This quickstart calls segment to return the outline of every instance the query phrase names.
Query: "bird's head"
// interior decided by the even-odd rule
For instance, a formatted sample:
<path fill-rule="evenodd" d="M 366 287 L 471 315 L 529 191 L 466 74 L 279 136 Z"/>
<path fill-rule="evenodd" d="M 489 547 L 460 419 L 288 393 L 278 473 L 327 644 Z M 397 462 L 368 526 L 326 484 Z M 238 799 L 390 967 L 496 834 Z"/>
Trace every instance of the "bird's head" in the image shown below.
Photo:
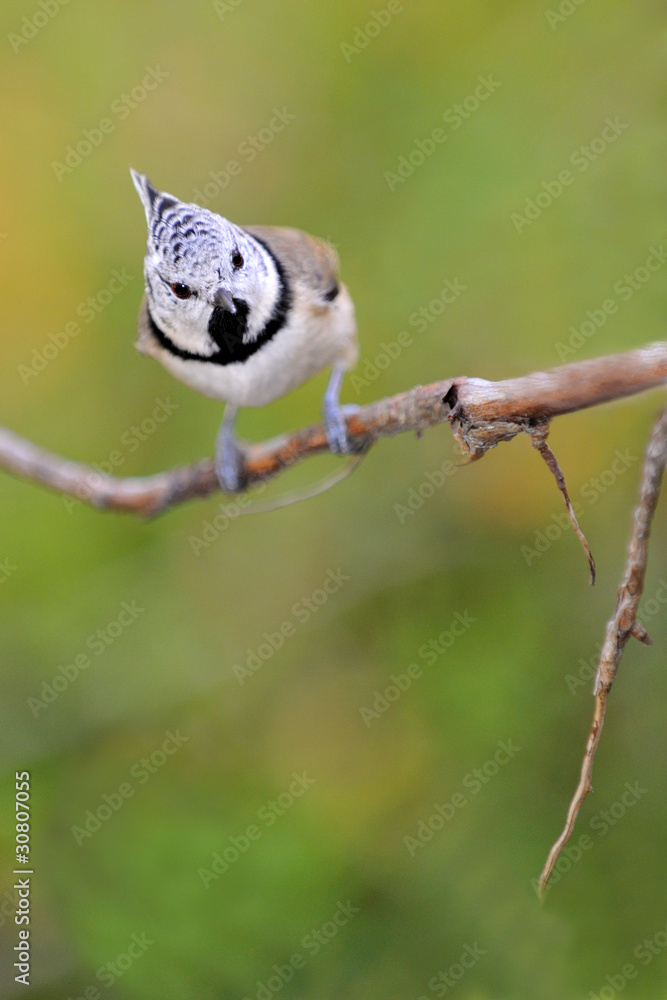
<path fill-rule="evenodd" d="M 148 308 L 153 320 L 179 350 L 203 359 L 234 348 L 234 343 L 251 341 L 270 318 L 278 295 L 278 277 L 265 249 L 246 232 L 220 216 L 192 203 L 184 203 L 168 193 L 155 190 L 145 175 L 132 170 L 132 178 L 145 210 L 148 232 L 144 271 Z"/>

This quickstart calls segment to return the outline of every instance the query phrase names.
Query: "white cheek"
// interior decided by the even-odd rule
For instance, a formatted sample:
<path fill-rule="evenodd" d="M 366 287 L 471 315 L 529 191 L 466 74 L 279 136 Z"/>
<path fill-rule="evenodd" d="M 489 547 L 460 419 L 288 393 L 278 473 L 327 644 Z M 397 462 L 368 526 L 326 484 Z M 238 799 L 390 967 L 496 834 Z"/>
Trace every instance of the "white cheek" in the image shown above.
<path fill-rule="evenodd" d="M 267 275 L 263 275 L 261 280 L 247 297 L 250 306 L 251 306 L 248 325 L 248 339 L 254 340 L 272 316 L 279 293 L 279 278 L 272 267 Z"/>
<path fill-rule="evenodd" d="M 207 303 L 198 298 L 190 304 L 186 299 L 183 303 L 163 300 L 156 312 L 155 320 L 170 338 L 176 346 L 186 351 L 204 356 L 209 356 L 215 352 L 216 347 L 208 334 L 208 322 L 210 315 L 210 308 Z"/>

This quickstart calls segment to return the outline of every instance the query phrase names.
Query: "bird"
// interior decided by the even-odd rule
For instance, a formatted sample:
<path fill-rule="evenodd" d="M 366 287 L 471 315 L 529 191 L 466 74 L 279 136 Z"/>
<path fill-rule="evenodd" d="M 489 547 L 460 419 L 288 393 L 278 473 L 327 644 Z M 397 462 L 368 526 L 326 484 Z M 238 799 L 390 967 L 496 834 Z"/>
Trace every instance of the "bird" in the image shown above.
<path fill-rule="evenodd" d="M 216 441 L 214 465 L 221 488 L 228 494 L 243 490 L 243 452 L 234 435 L 234 424 L 239 407 L 262 407 L 289 392 L 326 368 L 332 369 L 322 404 L 323 425 L 330 451 L 345 455 L 352 451 L 345 420 L 347 410 L 338 402 L 345 372 L 357 362 L 358 344 L 354 305 L 346 286 L 340 281 L 337 252 L 329 243 L 294 228 L 259 225 L 241 227 L 209 210 L 154 188 L 146 176 L 131 168 L 132 179 L 144 208 L 148 230 L 144 268 L 145 292 L 139 312 L 137 349 L 161 362 L 170 373 L 190 387 L 227 405 Z"/>

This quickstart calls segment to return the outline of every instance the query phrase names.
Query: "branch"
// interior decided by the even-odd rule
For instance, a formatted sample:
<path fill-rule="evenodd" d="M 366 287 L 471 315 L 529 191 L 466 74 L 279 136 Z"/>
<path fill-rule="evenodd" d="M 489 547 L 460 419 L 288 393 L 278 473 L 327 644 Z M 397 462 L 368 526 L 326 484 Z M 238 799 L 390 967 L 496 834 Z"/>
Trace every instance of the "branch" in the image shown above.
<path fill-rule="evenodd" d="M 555 369 L 498 382 L 462 377 L 419 387 L 366 406 L 347 418 L 348 433 L 354 450 L 360 453 L 380 438 L 407 431 L 421 432 L 448 419 L 463 450 L 478 459 L 490 448 L 523 432 L 532 433 L 537 425 L 545 425 L 553 417 L 638 393 L 662 384 L 667 377 L 667 342 L 660 342 L 626 353 L 565 365 Z M 205 460 L 147 477 L 121 478 L 101 474 L 89 466 L 67 460 L 43 449 L 0 427 L 0 468 L 103 509 L 152 516 L 189 499 L 208 496 L 220 490 L 211 460 Z M 329 450 L 322 425 L 315 425 L 299 431 L 246 447 L 243 479 L 248 487 L 273 477 L 306 457 Z"/>
<path fill-rule="evenodd" d="M 547 442 L 550 419 L 666 384 L 667 376 L 667 342 L 660 342 L 635 350 L 498 382 L 462 377 L 438 382 L 369 404 L 347 418 L 347 430 L 354 451 L 360 455 L 378 439 L 410 430 L 419 433 L 448 419 L 462 451 L 475 460 L 502 441 L 508 441 L 520 433 L 527 433 L 556 479 L 573 524 L 587 553 L 593 583 L 595 571 L 594 561 L 570 503 L 564 476 Z M 151 516 L 184 501 L 218 492 L 219 488 L 212 461 L 205 460 L 147 477 L 127 478 L 112 477 L 42 449 L 6 429 L 0 427 L 0 468 L 101 508 Z M 539 892 L 543 896 L 560 854 L 570 838 L 583 801 L 590 791 L 593 764 L 605 717 L 607 700 L 624 647 L 631 635 L 649 645 L 650 638 L 635 619 L 645 577 L 649 533 L 667 458 L 667 407 L 654 427 L 645 460 L 640 498 L 635 514 L 624 578 L 619 589 L 615 612 L 608 625 L 595 684 L 595 711 L 578 783 L 562 833 L 551 849 L 539 881 Z M 245 448 L 242 480 L 247 487 L 263 482 L 311 455 L 329 450 L 322 425 L 316 425 Z"/>
<path fill-rule="evenodd" d="M 555 479 L 558 487 L 563 496 L 569 517 L 575 531 L 581 543 L 588 560 L 590 573 L 590 584 L 594 585 L 596 577 L 596 569 L 595 562 L 586 538 L 580 527 L 569 496 L 564 475 L 553 452 L 547 443 L 548 424 L 537 424 L 531 433 L 531 440 L 533 445 L 540 453 Z"/>
<path fill-rule="evenodd" d="M 578 785 L 571 801 L 563 831 L 552 847 L 538 882 L 540 896 L 544 896 L 551 876 L 562 851 L 572 835 L 578 814 L 586 796 L 593 790 L 591 782 L 594 759 L 601 735 L 605 717 L 607 701 L 625 645 L 631 636 L 646 644 L 652 644 L 648 635 L 636 619 L 639 602 L 643 591 L 648 553 L 648 543 L 652 519 L 656 508 L 667 457 L 667 406 L 654 426 L 645 456 L 639 500 L 635 511 L 624 576 L 618 591 L 615 611 L 607 626 L 594 687 L 595 707 L 593 719 L 585 751 Z"/>

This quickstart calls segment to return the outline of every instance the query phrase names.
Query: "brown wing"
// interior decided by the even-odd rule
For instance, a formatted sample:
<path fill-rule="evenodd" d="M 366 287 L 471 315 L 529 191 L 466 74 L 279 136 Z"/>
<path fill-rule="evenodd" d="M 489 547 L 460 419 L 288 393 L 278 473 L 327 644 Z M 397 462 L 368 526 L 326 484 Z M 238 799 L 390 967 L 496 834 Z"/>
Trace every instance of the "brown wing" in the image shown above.
<path fill-rule="evenodd" d="M 259 226 L 246 226 L 246 231 L 264 242 L 286 270 L 288 279 L 301 285 L 327 300 L 334 299 L 339 289 L 338 274 L 338 256 L 333 247 L 325 241 L 296 229 L 281 227 Z"/>

